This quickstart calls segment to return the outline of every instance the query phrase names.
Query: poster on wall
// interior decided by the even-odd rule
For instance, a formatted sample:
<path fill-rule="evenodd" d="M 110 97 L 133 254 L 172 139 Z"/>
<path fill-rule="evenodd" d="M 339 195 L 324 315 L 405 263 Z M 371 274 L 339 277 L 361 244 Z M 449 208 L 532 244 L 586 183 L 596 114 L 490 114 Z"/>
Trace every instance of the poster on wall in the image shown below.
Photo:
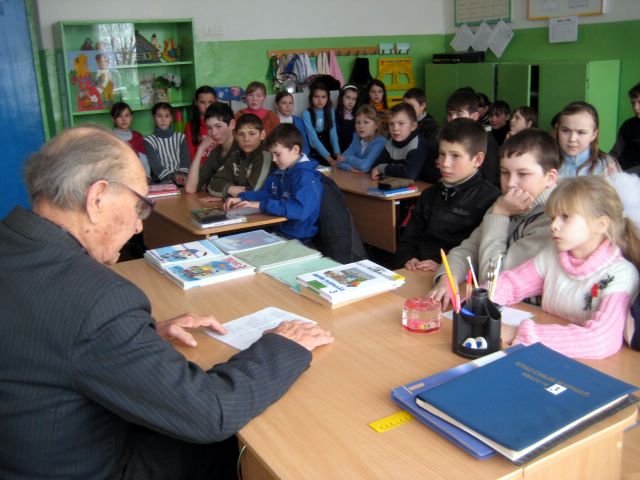
<path fill-rule="evenodd" d="M 583 16 L 602 15 L 605 13 L 605 0 L 528 0 L 528 20 L 545 20 L 549 18 L 556 17 Z"/>
<path fill-rule="evenodd" d="M 511 21 L 511 0 L 455 0 L 454 5 L 455 14 L 454 15 L 456 27 L 465 23 L 468 25 L 478 25 L 483 21 L 490 23 L 494 23 L 500 20 Z"/>
<path fill-rule="evenodd" d="M 76 112 L 108 109 L 113 105 L 114 83 L 114 71 L 110 67 L 116 64 L 113 52 L 97 50 L 68 51 L 69 81 L 75 94 L 75 100 L 74 107 Z"/>

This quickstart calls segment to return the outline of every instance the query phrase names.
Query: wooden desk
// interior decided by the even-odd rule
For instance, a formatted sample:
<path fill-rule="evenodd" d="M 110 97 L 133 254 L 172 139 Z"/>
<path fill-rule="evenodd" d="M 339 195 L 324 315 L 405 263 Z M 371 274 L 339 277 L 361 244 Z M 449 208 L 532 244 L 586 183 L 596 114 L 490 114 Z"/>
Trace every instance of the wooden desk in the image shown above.
<path fill-rule="evenodd" d="M 389 198 L 385 198 L 368 195 L 367 189 L 373 186 L 377 186 L 377 181 L 373 181 L 368 174 L 358 174 L 333 168 L 329 175 L 336 183 L 345 196 L 346 204 L 352 215 L 357 230 L 363 242 L 393 253 L 397 248 L 397 206 L 399 201 L 418 198 L 424 189 L 431 185 L 420 181 L 415 182 L 419 189 L 414 192 Z"/>
<path fill-rule="evenodd" d="M 150 217 L 144 221 L 144 235 L 147 248 L 154 248 L 206 238 L 213 235 L 235 231 L 253 229 L 286 221 L 286 217 L 278 217 L 262 214 L 247 215 L 247 222 L 203 229 L 192 222 L 190 212 L 204 206 L 198 202 L 199 198 L 207 195 L 202 192 L 189 194 L 184 192 L 179 196 L 157 198 L 154 211 Z M 222 201 L 218 206 L 222 207 Z"/>
<path fill-rule="evenodd" d="M 451 327 L 446 322 L 440 332 L 429 335 L 410 334 L 400 327 L 402 297 L 389 292 L 333 311 L 294 294 L 285 286 L 262 274 L 258 274 L 184 292 L 140 260 L 116 265 L 114 269 L 141 287 L 147 293 L 158 319 L 165 319 L 183 312 L 214 313 L 222 323 L 271 305 L 311 318 L 332 331 L 337 342 L 315 350 L 312 365 L 283 397 L 239 432 L 239 439 L 250 448 L 243 461 L 244 479 L 269 478 L 292 479 L 480 479 L 591 478 L 619 478 L 622 430 L 635 422 L 637 409 L 630 407 L 603 421 L 523 467 L 518 467 L 498 456 L 481 463 L 415 420 L 381 434 L 372 430 L 367 424 L 400 410 L 390 399 L 391 388 L 466 361 L 450 352 Z M 177 347 L 185 356 L 205 368 L 225 360 L 235 351 L 197 331 L 198 348 Z M 636 352 L 634 359 L 619 355 L 594 365 L 625 380 L 640 382 Z"/>

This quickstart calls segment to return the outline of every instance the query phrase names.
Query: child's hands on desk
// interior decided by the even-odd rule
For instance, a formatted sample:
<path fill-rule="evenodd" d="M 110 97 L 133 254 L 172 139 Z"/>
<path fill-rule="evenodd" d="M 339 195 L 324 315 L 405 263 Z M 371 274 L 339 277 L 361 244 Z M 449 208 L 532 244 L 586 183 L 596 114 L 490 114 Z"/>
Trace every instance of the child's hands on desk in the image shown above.
<path fill-rule="evenodd" d="M 232 197 L 236 197 L 241 193 L 246 191 L 246 188 L 243 186 L 237 186 L 233 185 L 235 186 L 229 186 L 227 190 L 227 195 L 228 195 Z"/>
<path fill-rule="evenodd" d="M 202 315 L 187 313 L 171 319 L 156 323 L 156 329 L 159 335 L 166 340 L 177 340 L 189 346 L 196 347 L 197 343 L 195 339 L 187 330 L 202 327 L 206 327 L 210 328 L 217 333 L 226 334 L 226 329 L 220 324 L 216 318 L 211 315 Z"/>
<path fill-rule="evenodd" d="M 382 174 L 378 169 L 378 167 L 374 167 L 371 171 L 371 178 L 372 180 L 376 180 L 380 178 L 382 175 Z"/>
<path fill-rule="evenodd" d="M 288 320 L 281 322 L 276 328 L 263 332 L 266 333 L 274 333 L 282 336 L 297 343 L 311 351 L 320 346 L 334 342 L 334 338 L 328 330 L 323 329 L 316 324 L 305 322 L 298 320 Z"/>
<path fill-rule="evenodd" d="M 244 208 L 248 207 L 255 208 L 260 208 L 260 202 L 254 202 L 243 200 L 239 198 L 228 198 L 225 202 L 224 206 L 224 210 L 227 211 L 233 210 L 235 208 Z"/>
<path fill-rule="evenodd" d="M 412 258 L 406 262 L 404 266 L 407 270 L 414 271 L 420 270 L 421 271 L 437 271 L 440 265 L 432 260 L 425 260 L 421 261 L 416 258 Z"/>
<path fill-rule="evenodd" d="M 222 199 L 218 197 L 208 196 L 207 197 L 203 197 L 198 199 L 199 203 L 204 204 L 222 203 Z"/>

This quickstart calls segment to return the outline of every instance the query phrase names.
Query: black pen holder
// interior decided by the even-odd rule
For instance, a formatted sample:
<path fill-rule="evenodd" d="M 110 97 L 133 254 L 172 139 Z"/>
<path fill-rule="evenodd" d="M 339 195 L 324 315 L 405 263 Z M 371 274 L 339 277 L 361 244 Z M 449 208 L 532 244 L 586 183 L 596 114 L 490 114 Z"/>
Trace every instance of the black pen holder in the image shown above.
<path fill-rule="evenodd" d="M 472 293 L 470 300 L 462 306 L 460 313 L 453 312 L 453 331 L 452 348 L 453 352 L 465 358 L 474 359 L 500 350 L 501 314 L 495 304 L 489 299 L 487 290 L 483 288 L 475 288 Z M 486 348 L 471 348 L 463 344 L 468 339 L 476 339 L 482 336 L 486 341 Z"/>

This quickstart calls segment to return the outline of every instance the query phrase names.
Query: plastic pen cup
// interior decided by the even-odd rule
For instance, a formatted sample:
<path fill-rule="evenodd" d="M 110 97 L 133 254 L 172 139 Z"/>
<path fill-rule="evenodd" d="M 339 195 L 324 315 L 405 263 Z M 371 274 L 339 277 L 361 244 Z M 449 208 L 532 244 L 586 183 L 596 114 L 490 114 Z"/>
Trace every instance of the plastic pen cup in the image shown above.
<path fill-rule="evenodd" d="M 420 333 L 429 333 L 438 331 L 441 326 L 441 302 L 432 298 L 410 298 L 405 301 L 403 306 L 402 321 L 403 328 L 411 332 Z"/>

